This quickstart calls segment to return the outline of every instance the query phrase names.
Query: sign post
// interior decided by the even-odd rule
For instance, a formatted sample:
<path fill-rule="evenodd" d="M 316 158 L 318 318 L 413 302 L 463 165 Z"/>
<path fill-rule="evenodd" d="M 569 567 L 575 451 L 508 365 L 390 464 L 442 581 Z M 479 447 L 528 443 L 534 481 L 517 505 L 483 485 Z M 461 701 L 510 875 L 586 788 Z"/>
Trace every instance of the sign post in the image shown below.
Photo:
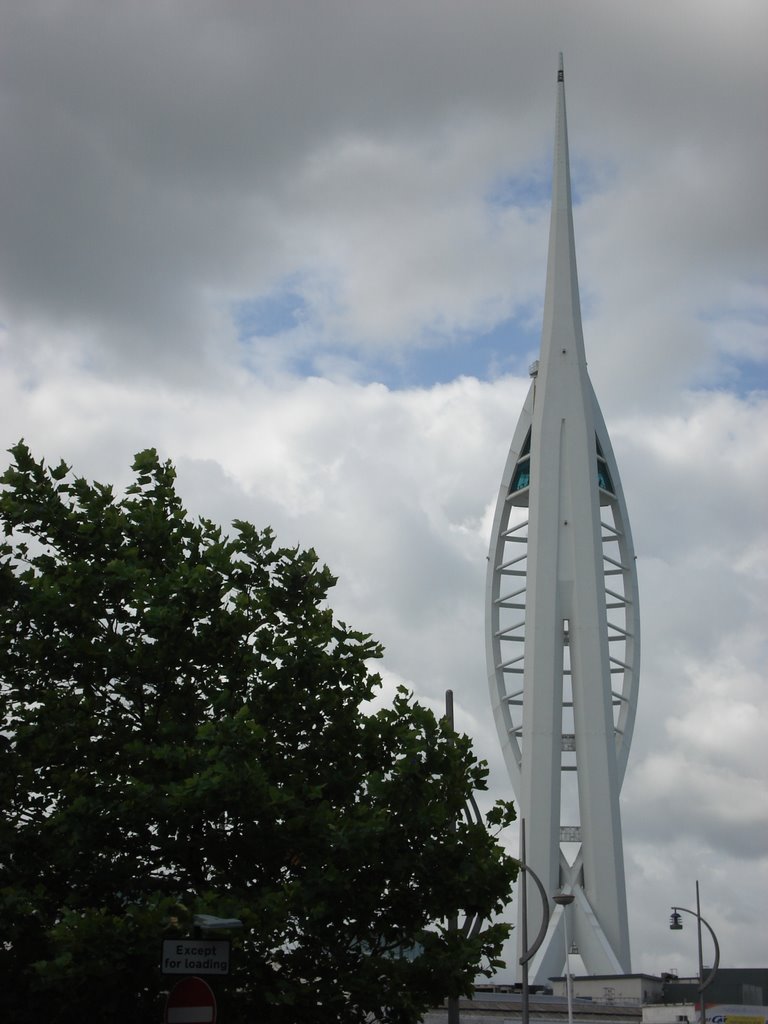
<path fill-rule="evenodd" d="M 217 1013 L 215 996 L 207 982 L 199 977 L 188 977 L 176 983 L 168 995 L 165 1013 L 165 1024 L 216 1024 Z"/>

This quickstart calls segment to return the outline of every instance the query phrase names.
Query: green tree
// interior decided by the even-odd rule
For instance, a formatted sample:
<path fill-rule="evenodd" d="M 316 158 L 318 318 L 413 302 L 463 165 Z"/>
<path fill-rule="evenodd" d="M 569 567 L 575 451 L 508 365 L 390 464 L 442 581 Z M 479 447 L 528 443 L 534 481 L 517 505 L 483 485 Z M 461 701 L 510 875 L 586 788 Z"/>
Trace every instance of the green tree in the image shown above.
<path fill-rule="evenodd" d="M 491 924 L 472 937 L 447 929 L 446 920 L 469 911 L 488 918 L 507 902 L 517 866 L 485 829 L 461 816 L 467 798 L 485 785 L 487 772 L 468 742 L 400 688 L 390 708 L 365 710 L 381 682 L 367 664 L 382 653 L 371 637 L 335 620 L 325 598 L 336 581 L 312 551 L 276 547 L 272 533 L 237 520 L 229 537 L 211 521 L 190 519 L 176 491 L 174 468 L 148 449 L 135 457 L 134 481 L 121 499 L 107 486 L 75 477 L 64 463 L 50 468 L 19 443 L 1 480 L 0 609 L 0 958 L 6 1016 L 17 1021 L 159 1022 L 169 979 L 159 972 L 161 938 L 192 934 L 193 914 L 239 916 L 245 928 L 233 934 L 233 973 L 214 982 L 223 1022 L 417 1021 L 425 1006 L 470 989 L 475 974 L 495 967 L 507 926 Z M 499 828 L 514 817 L 510 805 L 500 804 L 488 817 Z"/>

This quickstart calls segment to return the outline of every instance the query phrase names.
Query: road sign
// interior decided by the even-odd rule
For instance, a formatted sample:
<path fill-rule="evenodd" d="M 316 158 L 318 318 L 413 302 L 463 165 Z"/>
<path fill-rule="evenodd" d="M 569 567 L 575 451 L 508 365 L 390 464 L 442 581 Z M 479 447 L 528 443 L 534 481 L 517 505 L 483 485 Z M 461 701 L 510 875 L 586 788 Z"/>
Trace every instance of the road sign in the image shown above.
<path fill-rule="evenodd" d="M 216 1002 L 215 997 L 210 987 L 202 978 L 190 977 L 176 983 L 167 998 L 165 1014 L 165 1024 L 216 1024 Z"/>
<path fill-rule="evenodd" d="M 180 938 L 162 940 L 161 973 L 166 974 L 197 975 L 225 975 L 229 973 L 230 961 L 230 940 L 217 940 Z"/>

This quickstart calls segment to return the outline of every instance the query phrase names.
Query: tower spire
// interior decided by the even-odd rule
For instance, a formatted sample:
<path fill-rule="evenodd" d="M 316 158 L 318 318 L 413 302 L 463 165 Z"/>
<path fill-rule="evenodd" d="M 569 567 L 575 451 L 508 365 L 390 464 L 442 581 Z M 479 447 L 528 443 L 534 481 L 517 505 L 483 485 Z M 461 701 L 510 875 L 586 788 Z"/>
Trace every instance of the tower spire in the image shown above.
<path fill-rule="evenodd" d="M 586 364 L 582 329 L 573 219 L 563 60 L 563 56 L 560 52 L 558 68 L 551 212 L 547 272 L 542 333 L 542 361 L 546 361 L 553 345 L 568 343 L 576 347 L 578 357 Z M 556 327 L 558 336 L 552 337 Z"/>
<path fill-rule="evenodd" d="M 526 829 L 528 861 L 550 892 L 560 889 L 574 896 L 573 904 L 556 910 L 546 939 L 531 965 L 533 981 L 541 984 L 564 968 L 565 915 L 589 974 L 629 972 L 629 949 L 619 797 L 635 714 L 639 661 L 637 583 L 629 522 L 609 437 L 587 372 L 576 269 L 562 54 L 558 66 L 552 205 L 540 359 L 512 441 L 498 497 L 489 557 L 486 597 L 486 647 L 491 699 L 505 761 Z"/>

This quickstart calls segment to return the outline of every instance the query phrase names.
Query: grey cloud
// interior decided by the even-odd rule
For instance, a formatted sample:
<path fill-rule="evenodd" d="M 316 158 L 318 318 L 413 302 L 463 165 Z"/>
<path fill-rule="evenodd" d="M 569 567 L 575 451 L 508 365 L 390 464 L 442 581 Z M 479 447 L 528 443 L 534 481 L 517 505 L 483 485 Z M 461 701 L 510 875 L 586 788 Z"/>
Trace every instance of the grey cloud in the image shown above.
<path fill-rule="evenodd" d="M 69 457 L 84 474 L 125 481 L 129 453 L 151 442 L 178 461 L 180 488 L 194 510 L 228 522 L 236 514 L 275 528 L 280 542 L 312 544 L 340 579 L 331 601 L 338 615 L 385 641 L 387 677 L 410 681 L 420 694 L 439 704 L 445 688 L 453 688 L 462 720 L 473 720 L 478 751 L 490 761 L 492 795 L 509 795 L 487 697 L 482 632 L 487 510 L 494 497 L 512 427 L 528 382 L 511 379 L 491 385 L 465 380 L 434 388 L 393 393 L 384 388 L 317 380 L 289 381 L 270 387 L 232 372 L 229 389 L 144 388 L 129 380 L 109 385 L 80 374 L 47 378 L 40 394 L 26 391 L 11 373 L 2 377 L 2 432 L 11 442 L 21 431 L 48 458 Z M 637 728 L 623 795 L 629 885 L 668 905 L 669 891 L 691 879 L 691 861 L 679 853 L 680 843 L 693 844 L 712 865 L 734 863 L 741 879 L 759 879 L 764 828 L 755 780 L 765 779 L 765 766 L 742 732 L 729 748 L 735 725 L 722 710 L 754 703 L 757 722 L 766 715 L 764 688 L 756 684 L 764 664 L 763 615 L 744 593 L 760 596 L 760 564 L 735 570 L 726 559 L 716 558 L 694 571 L 696 552 L 705 544 L 727 543 L 731 561 L 764 539 L 764 519 L 753 507 L 733 537 L 727 520 L 691 518 L 690 534 L 678 529 L 671 544 L 663 533 L 673 499 L 684 522 L 698 501 L 699 460 L 706 458 L 722 412 L 705 394 L 698 405 L 699 429 L 679 432 L 680 457 L 674 492 L 656 487 L 664 455 L 651 444 L 626 467 L 628 494 L 655 490 L 659 498 L 632 521 L 639 546 L 648 532 L 665 557 L 647 562 L 640 580 L 645 650 Z M 767 476 L 761 434 L 741 427 L 755 414 L 748 402 L 732 399 L 730 421 L 739 427 L 740 456 L 760 480 Z M 647 970 L 655 963 L 656 939 L 640 908 L 632 925 L 636 969 Z M 655 430 L 654 410 L 645 417 L 609 423 L 618 436 Z M 730 482 L 732 502 L 750 507 L 750 473 L 735 473 Z M 732 962 L 749 962 L 750 947 L 733 928 Z M 706 733 L 696 714 L 705 713 Z M 663 761 L 672 749 L 678 760 Z"/>
<path fill-rule="evenodd" d="M 88 339 L 91 363 L 108 374 L 121 366 L 172 376 L 180 358 L 215 360 L 218 349 L 234 341 L 225 323 L 229 300 L 268 290 L 290 274 L 337 278 L 342 310 L 315 305 L 314 343 L 319 351 L 334 334 L 348 345 L 420 345 L 436 324 L 447 334 L 485 327 L 527 304 L 543 282 L 529 253 L 514 250 L 523 226 L 501 219 L 489 230 L 482 195 L 497 176 L 547 165 L 551 114 L 551 69 L 558 46 L 564 46 L 573 75 L 572 117 L 576 171 L 583 153 L 616 166 L 621 187 L 590 215 L 581 239 L 584 282 L 601 281 L 598 313 L 609 328 L 614 318 L 608 297 L 652 289 L 657 309 L 660 289 L 640 272 L 658 266 L 657 278 L 674 292 L 710 256 L 709 279 L 726 283 L 743 276 L 760 237 L 749 196 L 759 193 L 760 137 L 754 130 L 764 69 L 755 43 L 765 16 L 759 5 L 743 4 L 738 39 L 714 7 L 692 19 L 685 3 L 659 15 L 620 12 L 600 3 L 582 4 L 577 15 L 565 4 L 544 15 L 539 5 L 487 4 L 480 19 L 460 4 L 232 4 L 103 5 L 75 0 L 7 6 L 0 77 L 5 99 L 0 129 L 8 169 L 0 195 L 4 244 L 0 267 L 4 314 L 31 346 L 53 328 L 73 329 Z M 422 151 L 422 181 L 392 180 L 387 187 L 402 199 L 389 209 L 383 162 L 367 180 L 336 159 L 354 139 L 389 149 L 394 165 L 408 167 L 413 151 Z M 461 194 L 476 199 L 461 225 L 448 226 Z M 638 369 L 625 340 L 613 376 Z M 690 166 L 681 178 L 666 173 L 676 154 L 690 154 Z M 412 267 L 402 257 L 416 231 L 421 255 Z M 328 182 L 307 172 L 330 153 Z M 633 206 L 625 201 L 638 176 L 647 189 Z M 683 351 L 678 382 L 688 373 L 697 353 Z M 615 235 L 596 225 L 623 224 L 621 260 Z M 601 322 L 596 323 L 592 352 L 603 357 Z M 648 217 L 648 200 L 667 208 L 663 216 Z M 334 202 L 323 192 L 334 179 L 342 188 Z M 648 331 L 665 341 L 658 318 Z M 722 253 L 728 227 L 734 244 Z M 706 152 L 716 134 L 717 154 Z M 718 202 L 730 185 L 729 203 Z"/>

